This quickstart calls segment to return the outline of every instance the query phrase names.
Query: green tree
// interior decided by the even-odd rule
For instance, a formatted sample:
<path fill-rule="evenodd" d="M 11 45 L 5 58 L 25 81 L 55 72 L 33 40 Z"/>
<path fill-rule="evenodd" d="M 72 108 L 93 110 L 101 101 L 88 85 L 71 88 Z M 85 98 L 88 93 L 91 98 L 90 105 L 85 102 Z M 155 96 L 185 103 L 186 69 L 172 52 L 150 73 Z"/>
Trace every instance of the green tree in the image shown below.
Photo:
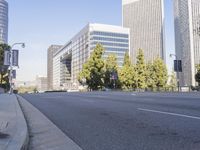
<path fill-rule="evenodd" d="M 5 50 L 9 50 L 10 48 L 10 46 L 6 44 L 0 44 L 0 86 L 4 88 L 8 87 L 9 83 L 8 74 L 8 67 L 6 66 L 4 66 L 4 54 Z"/>
<path fill-rule="evenodd" d="M 147 74 L 146 69 L 146 65 L 144 59 L 144 54 L 142 49 L 139 49 L 138 53 L 136 66 L 137 78 L 137 88 L 144 89 L 145 89 L 147 85 L 146 84 L 146 72 Z"/>
<path fill-rule="evenodd" d="M 146 66 L 146 81 L 147 87 L 152 89 L 156 87 L 156 85 L 155 81 L 156 77 L 153 64 L 152 63 L 148 63 Z"/>
<path fill-rule="evenodd" d="M 128 53 L 126 53 L 124 59 L 124 63 L 122 67 L 119 72 L 119 80 L 122 88 L 125 89 L 131 89 L 136 87 L 136 81 L 135 83 L 136 79 L 135 80 L 136 76 L 135 69 L 131 64 L 130 59 Z"/>
<path fill-rule="evenodd" d="M 105 78 L 104 82 L 106 87 L 111 88 L 113 88 L 119 85 L 118 83 L 118 79 L 115 79 L 119 77 L 118 76 L 118 69 L 117 58 L 115 54 L 110 54 L 107 58 L 105 62 Z M 114 79 L 110 79 L 112 78 L 113 75 L 116 78 Z"/>
<path fill-rule="evenodd" d="M 170 76 L 169 85 L 170 89 L 171 88 L 175 89 L 177 86 L 177 80 L 174 70 Z"/>
<path fill-rule="evenodd" d="M 102 45 L 98 44 L 97 44 L 95 48 L 87 62 L 84 64 L 83 69 L 80 73 L 79 76 L 79 82 L 82 83 L 84 79 L 86 83 L 90 89 L 95 90 L 102 89 L 102 88 L 104 85 L 104 77 L 105 73 L 104 68 L 104 60 L 102 58 L 103 52 L 104 54 L 104 49 Z"/>
<path fill-rule="evenodd" d="M 161 88 L 166 86 L 168 78 L 167 68 L 165 64 L 162 59 L 158 58 L 154 60 L 153 65 L 153 69 L 155 73 L 155 77 L 156 77 L 155 79 L 156 87 L 161 87 Z"/>
<path fill-rule="evenodd" d="M 200 86 L 200 64 L 198 65 L 196 65 L 197 72 L 195 76 L 196 83 L 197 81 L 199 86 Z"/>
<path fill-rule="evenodd" d="M 197 64 L 196 66 L 197 72 L 200 71 L 200 64 Z"/>

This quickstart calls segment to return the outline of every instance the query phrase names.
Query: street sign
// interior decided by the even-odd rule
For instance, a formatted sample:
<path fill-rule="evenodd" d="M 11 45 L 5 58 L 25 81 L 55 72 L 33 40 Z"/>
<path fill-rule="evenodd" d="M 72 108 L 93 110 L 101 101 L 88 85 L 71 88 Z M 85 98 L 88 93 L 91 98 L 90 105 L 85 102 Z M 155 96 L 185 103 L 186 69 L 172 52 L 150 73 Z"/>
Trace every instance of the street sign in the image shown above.
<path fill-rule="evenodd" d="M 174 60 L 174 71 L 177 72 L 182 72 L 182 61 L 180 60 Z"/>
<path fill-rule="evenodd" d="M 8 51 L 4 51 L 4 64 L 5 66 L 9 66 L 10 64 L 10 52 Z"/>
<path fill-rule="evenodd" d="M 16 79 L 16 70 L 12 70 L 12 78 L 15 79 Z"/>
<path fill-rule="evenodd" d="M 113 80 L 117 80 L 118 79 L 118 75 L 116 71 L 113 71 L 110 76 L 110 79 Z"/>
<path fill-rule="evenodd" d="M 12 70 L 12 79 L 16 79 L 16 70 Z M 10 69 L 8 73 L 9 75 L 10 77 Z"/>
<path fill-rule="evenodd" d="M 20 66 L 18 64 L 18 62 L 19 58 L 18 60 L 19 54 L 19 50 L 12 50 L 12 65 L 16 67 Z"/>

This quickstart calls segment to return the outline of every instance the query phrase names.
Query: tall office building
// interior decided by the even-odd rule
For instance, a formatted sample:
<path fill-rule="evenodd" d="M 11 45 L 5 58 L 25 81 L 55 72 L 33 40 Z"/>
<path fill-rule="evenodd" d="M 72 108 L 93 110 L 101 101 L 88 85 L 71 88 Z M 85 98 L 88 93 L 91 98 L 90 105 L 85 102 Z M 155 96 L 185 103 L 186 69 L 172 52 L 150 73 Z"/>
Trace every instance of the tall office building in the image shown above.
<path fill-rule="evenodd" d="M 54 89 L 60 89 L 64 88 L 66 89 L 77 88 L 78 84 L 78 80 L 77 80 L 79 72 L 83 69 L 83 64 L 87 61 L 95 47 L 96 47 L 97 43 L 102 44 L 105 50 L 103 57 L 105 59 L 110 54 L 116 54 L 118 65 L 122 66 L 124 59 L 125 52 L 129 52 L 130 47 L 129 46 L 129 29 L 118 26 L 107 25 L 101 24 L 88 24 L 77 34 L 61 48 L 58 52 L 54 54 L 53 61 L 53 83 Z"/>
<path fill-rule="evenodd" d="M 48 48 L 47 53 L 47 82 L 48 90 L 52 90 L 53 88 L 53 55 L 63 46 L 59 45 L 52 45 Z"/>
<path fill-rule="evenodd" d="M 7 43 L 8 39 L 8 3 L 4 0 L 0 0 L 0 43 Z"/>
<path fill-rule="evenodd" d="M 174 9 L 175 29 L 175 35 L 176 51 L 177 59 L 182 60 L 182 64 L 183 72 L 179 73 L 180 83 L 181 86 L 186 86 L 195 85 L 195 64 L 200 64 L 200 0 L 174 0 Z"/>
<path fill-rule="evenodd" d="M 132 62 L 135 63 L 138 50 L 139 49 L 143 49 L 145 57 L 146 62 L 152 62 L 155 58 L 159 57 L 165 60 L 165 54 L 164 33 L 164 0 L 122 0 L 123 18 L 123 26 L 126 27 L 130 28 L 130 55 L 132 59 Z"/>

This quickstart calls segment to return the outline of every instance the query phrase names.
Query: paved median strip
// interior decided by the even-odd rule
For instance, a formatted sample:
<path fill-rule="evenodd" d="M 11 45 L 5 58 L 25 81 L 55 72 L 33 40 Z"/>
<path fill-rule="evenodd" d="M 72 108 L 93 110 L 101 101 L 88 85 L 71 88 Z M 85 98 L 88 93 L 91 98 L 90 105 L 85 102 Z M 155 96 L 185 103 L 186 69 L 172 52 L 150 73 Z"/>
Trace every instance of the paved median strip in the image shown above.
<path fill-rule="evenodd" d="M 138 108 L 138 110 L 148 112 L 157 113 L 167 115 L 175 116 L 187 118 L 191 119 L 200 120 L 200 117 L 187 115 L 183 114 L 179 114 L 170 112 L 167 112 L 155 110 L 148 109 Z"/>

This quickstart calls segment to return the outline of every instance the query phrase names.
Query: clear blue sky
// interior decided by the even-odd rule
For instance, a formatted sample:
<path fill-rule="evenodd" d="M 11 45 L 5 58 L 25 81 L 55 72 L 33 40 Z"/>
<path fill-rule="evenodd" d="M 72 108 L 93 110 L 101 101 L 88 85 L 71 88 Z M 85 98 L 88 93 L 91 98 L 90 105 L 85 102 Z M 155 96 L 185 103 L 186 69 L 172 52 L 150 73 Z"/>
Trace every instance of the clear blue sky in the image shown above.
<path fill-rule="evenodd" d="M 9 43 L 10 45 L 15 42 L 26 42 L 26 48 L 24 49 L 19 48 L 20 50 L 20 67 L 17 71 L 17 80 L 27 81 L 35 79 L 36 75 L 42 75 L 46 76 L 47 52 L 47 48 L 52 44 L 64 44 L 75 34 L 89 22 L 96 23 L 103 23 L 107 24 L 122 25 L 121 0 L 7 0 L 9 4 Z M 172 0 L 165 0 L 166 28 L 166 43 L 167 57 L 170 53 L 174 53 L 174 37 Z M 169 58 L 167 62 L 171 62 L 173 60 Z"/>

